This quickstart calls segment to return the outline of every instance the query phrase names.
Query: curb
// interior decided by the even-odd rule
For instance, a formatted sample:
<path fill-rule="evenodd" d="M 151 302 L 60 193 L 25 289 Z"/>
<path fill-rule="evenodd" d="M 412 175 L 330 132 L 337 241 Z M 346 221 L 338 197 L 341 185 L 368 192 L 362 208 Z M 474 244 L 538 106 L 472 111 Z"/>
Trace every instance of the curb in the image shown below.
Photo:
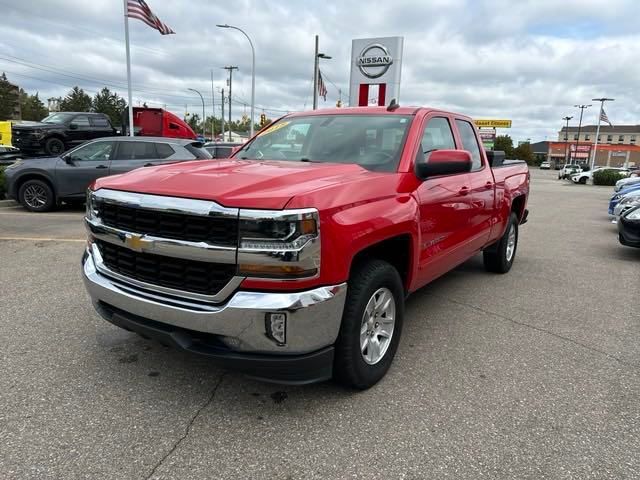
<path fill-rule="evenodd" d="M 0 200 L 0 209 L 3 208 L 8 208 L 12 207 L 19 206 L 19 205 L 16 201 L 12 200 Z"/>

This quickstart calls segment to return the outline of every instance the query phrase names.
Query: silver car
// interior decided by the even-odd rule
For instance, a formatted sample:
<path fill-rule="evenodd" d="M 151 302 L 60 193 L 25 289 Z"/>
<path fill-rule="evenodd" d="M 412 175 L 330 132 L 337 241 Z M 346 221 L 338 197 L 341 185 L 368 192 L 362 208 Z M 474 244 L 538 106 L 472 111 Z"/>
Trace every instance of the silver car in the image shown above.
<path fill-rule="evenodd" d="M 89 184 L 100 177 L 128 172 L 137 168 L 198 159 L 210 159 L 211 155 L 203 148 L 202 144 L 193 140 L 157 137 L 126 137 L 121 136 L 102 138 L 85 143 L 57 157 L 44 157 L 19 160 L 5 169 L 8 196 L 15 199 L 30 211 L 41 212 L 53 210 L 62 201 L 69 203 L 82 203 L 85 198 L 86 190 Z"/>

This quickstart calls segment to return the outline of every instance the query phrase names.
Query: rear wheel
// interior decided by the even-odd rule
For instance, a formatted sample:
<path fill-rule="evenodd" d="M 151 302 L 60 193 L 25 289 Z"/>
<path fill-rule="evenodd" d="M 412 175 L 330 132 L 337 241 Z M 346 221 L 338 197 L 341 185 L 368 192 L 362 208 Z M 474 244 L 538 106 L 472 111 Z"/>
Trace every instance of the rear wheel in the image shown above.
<path fill-rule="evenodd" d="M 365 389 L 374 385 L 386 374 L 394 358 L 401 336 L 404 311 L 404 291 L 401 279 L 396 269 L 387 262 L 379 260 L 371 260 L 355 269 L 349 281 L 349 287 L 340 331 L 336 345 L 334 363 L 334 376 L 337 381 L 352 388 Z"/>
<path fill-rule="evenodd" d="M 18 194 L 19 202 L 27 209 L 34 212 L 43 212 L 52 210 L 55 206 L 55 198 L 53 190 L 45 181 L 35 179 L 27 181 L 21 185 Z"/>
<path fill-rule="evenodd" d="M 511 268 L 514 262 L 517 248 L 519 228 L 519 221 L 517 215 L 512 212 L 505 232 L 498 242 L 486 249 L 483 253 L 484 266 L 487 271 L 498 273 L 507 273 Z"/>

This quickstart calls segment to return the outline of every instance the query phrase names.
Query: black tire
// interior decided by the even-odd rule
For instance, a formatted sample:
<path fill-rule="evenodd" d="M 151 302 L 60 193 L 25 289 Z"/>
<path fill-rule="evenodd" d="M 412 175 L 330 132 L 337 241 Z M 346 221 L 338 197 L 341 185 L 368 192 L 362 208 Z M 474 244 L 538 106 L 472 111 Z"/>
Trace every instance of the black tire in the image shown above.
<path fill-rule="evenodd" d="M 581 177 L 578 182 L 579 184 L 583 184 L 583 185 L 587 183 L 587 177 Z"/>
<path fill-rule="evenodd" d="M 52 156 L 58 156 L 65 152 L 65 145 L 63 141 L 59 138 L 55 137 L 51 137 L 45 141 L 44 150 L 47 155 Z"/>
<path fill-rule="evenodd" d="M 377 383 L 388 371 L 397 350 L 401 335 L 404 315 L 404 290 L 401 278 L 397 270 L 387 262 L 380 260 L 371 260 L 356 267 L 350 277 L 346 301 L 340 330 L 335 347 L 334 368 L 334 379 L 345 386 L 358 389 L 366 389 Z M 392 295 L 395 305 L 395 321 L 387 348 L 377 363 L 371 364 L 366 362 L 360 345 L 365 308 L 374 295 L 381 288 L 387 289 Z"/>
<path fill-rule="evenodd" d="M 484 250 L 483 253 L 484 266 L 487 271 L 504 274 L 510 271 L 516 256 L 519 233 L 519 221 L 516 214 L 512 212 L 505 232 L 498 242 Z M 509 235 L 513 228 L 515 235 L 515 243 L 510 258 L 508 254 Z"/>
<path fill-rule="evenodd" d="M 19 201 L 27 210 L 35 212 L 44 212 L 53 210 L 56 205 L 56 201 L 54 193 L 52 189 L 48 183 L 42 180 L 32 179 L 25 182 L 19 187 L 18 197 Z"/>

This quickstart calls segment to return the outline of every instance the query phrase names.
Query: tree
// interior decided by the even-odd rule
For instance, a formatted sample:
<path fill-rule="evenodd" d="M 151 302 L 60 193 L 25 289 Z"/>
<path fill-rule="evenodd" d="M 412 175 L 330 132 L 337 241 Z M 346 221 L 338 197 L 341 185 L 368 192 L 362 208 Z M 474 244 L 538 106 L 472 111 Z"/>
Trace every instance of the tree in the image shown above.
<path fill-rule="evenodd" d="M 87 112 L 91 111 L 92 105 L 92 100 L 90 96 L 84 92 L 85 91 L 77 86 L 75 86 L 65 97 L 60 104 L 60 111 L 83 112 Z"/>
<path fill-rule="evenodd" d="M 127 109 L 127 104 L 124 98 L 120 97 L 116 92 L 112 92 L 105 86 L 100 92 L 96 93 L 92 101 L 92 109 L 94 112 L 101 113 L 108 115 L 113 126 L 121 125 L 123 112 Z"/>
<path fill-rule="evenodd" d="M 514 152 L 513 141 L 509 135 L 500 135 L 496 136 L 494 144 L 494 150 L 500 151 L 504 151 L 506 159 L 513 159 Z"/>
<path fill-rule="evenodd" d="M 189 126 L 198 134 L 202 131 L 200 118 L 198 114 L 191 114 L 186 120 Z"/>
<path fill-rule="evenodd" d="M 22 89 L 20 90 L 21 106 L 21 112 L 22 120 L 35 121 L 40 121 L 48 115 L 48 110 L 39 98 L 39 94 L 30 95 Z"/>
<path fill-rule="evenodd" d="M 532 165 L 535 160 L 535 156 L 532 148 L 529 142 L 525 142 L 527 143 L 522 143 L 515 148 L 513 152 L 513 158 L 521 160 L 525 160 L 527 164 Z"/>
<path fill-rule="evenodd" d="M 8 81 L 8 80 L 4 71 L 0 77 L 0 120 L 9 120 L 13 118 L 14 108 L 15 104 L 18 99 L 18 92 L 16 92 L 16 87 Z"/>

